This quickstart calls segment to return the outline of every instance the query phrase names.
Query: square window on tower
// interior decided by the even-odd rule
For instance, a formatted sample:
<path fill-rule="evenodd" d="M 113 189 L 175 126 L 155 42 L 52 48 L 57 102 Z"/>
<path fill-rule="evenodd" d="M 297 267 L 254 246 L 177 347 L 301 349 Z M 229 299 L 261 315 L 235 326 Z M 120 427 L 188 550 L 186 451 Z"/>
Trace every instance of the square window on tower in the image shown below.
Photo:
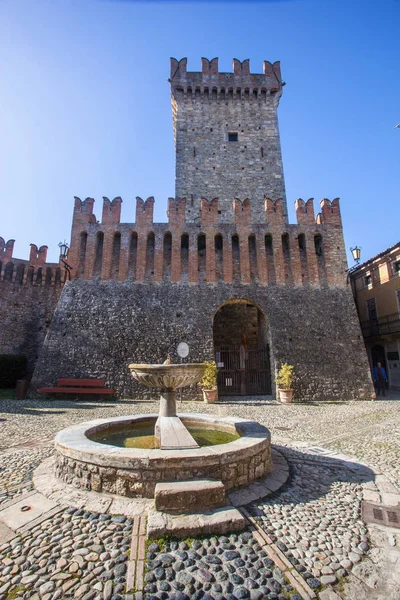
<path fill-rule="evenodd" d="M 228 133 L 228 141 L 231 142 L 237 142 L 238 140 L 238 133 L 234 132 L 230 133 Z"/>

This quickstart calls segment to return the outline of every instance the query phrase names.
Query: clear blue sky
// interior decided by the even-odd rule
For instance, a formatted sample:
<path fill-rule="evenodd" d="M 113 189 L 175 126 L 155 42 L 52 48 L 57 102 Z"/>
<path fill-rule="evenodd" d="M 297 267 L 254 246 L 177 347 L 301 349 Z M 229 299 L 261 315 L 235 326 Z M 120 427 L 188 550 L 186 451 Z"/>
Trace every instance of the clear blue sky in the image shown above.
<path fill-rule="evenodd" d="M 49 245 L 48 260 L 58 260 L 58 241 L 69 238 L 74 196 L 96 198 L 95 213 L 101 217 L 102 196 L 123 198 L 122 222 L 133 222 L 136 196 L 156 196 L 155 221 L 166 221 L 166 199 L 174 194 L 174 150 L 169 88 L 169 57 L 188 57 L 188 70 L 200 70 L 200 57 L 219 57 L 220 70 L 232 71 L 232 58 L 250 58 L 252 72 L 262 72 L 262 60 L 281 61 L 283 79 L 287 82 L 280 105 L 279 115 L 290 222 L 295 222 L 293 204 L 296 198 L 341 198 L 347 249 L 354 244 L 362 245 L 362 259 L 367 259 L 400 239 L 400 129 L 393 129 L 400 120 L 400 0 L 293 0 L 270 2 L 137 2 L 113 0 L 0 0 L 0 149 L 1 237 L 16 239 L 15 257 L 27 258 L 30 242 Z"/>

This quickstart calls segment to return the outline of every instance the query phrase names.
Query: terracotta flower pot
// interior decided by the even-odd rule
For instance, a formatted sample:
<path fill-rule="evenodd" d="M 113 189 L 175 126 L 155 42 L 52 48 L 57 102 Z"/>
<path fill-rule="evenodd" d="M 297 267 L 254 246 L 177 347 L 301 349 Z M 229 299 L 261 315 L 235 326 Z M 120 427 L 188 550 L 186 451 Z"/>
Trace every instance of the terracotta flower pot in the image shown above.
<path fill-rule="evenodd" d="M 279 395 L 281 404 L 282 403 L 292 403 L 293 401 L 293 389 L 279 389 Z"/>
<path fill-rule="evenodd" d="M 218 398 L 218 389 L 216 388 L 214 389 L 209 389 L 211 390 L 203 389 L 203 398 L 205 403 L 216 403 Z"/>

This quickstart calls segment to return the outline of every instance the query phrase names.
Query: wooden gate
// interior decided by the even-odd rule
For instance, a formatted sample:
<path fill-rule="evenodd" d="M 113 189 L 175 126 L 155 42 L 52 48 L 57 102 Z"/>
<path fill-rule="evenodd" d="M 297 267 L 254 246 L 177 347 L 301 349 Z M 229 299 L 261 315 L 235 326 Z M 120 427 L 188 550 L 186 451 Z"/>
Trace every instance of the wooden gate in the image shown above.
<path fill-rule="evenodd" d="M 269 350 L 269 345 L 262 348 L 251 348 L 224 346 L 220 346 L 215 349 L 217 366 L 219 370 L 218 377 L 218 391 L 220 396 L 271 395 L 271 380 Z"/>

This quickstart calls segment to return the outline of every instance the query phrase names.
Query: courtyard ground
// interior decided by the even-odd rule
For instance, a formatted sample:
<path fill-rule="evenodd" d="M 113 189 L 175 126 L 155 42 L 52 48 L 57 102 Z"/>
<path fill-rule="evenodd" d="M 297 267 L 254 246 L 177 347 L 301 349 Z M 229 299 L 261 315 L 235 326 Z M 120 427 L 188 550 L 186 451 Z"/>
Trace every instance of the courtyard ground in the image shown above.
<path fill-rule="evenodd" d="M 231 398 L 214 405 L 183 402 L 182 412 L 198 412 L 255 419 L 270 429 L 274 446 L 289 462 L 290 476 L 285 486 L 267 498 L 247 505 L 246 512 L 252 526 L 243 534 L 177 542 L 167 539 L 147 546 L 143 572 L 135 582 L 136 597 L 179 600 L 200 599 L 300 600 L 309 597 L 324 600 L 400 600 L 400 529 L 365 524 L 361 518 L 361 500 L 400 507 L 400 392 L 391 392 L 387 399 L 371 402 L 346 402 L 282 405 L 268 398 Z M 109 401 L 27 400 L 1 399 L 0 407 L 0 599 L 27 598 L 50 600 L 73 598 L 88 600 L 127 600 L 133 597 L 129 584 L 134 561 L 133 549 L 143 536 L 145 521 L 62 506 L 52 510 L 44 520 L 39 518 L 13 536 L 1 522 L 1 510 L 30 495 L 33 489 L 32 476 L 35 469 L 53 453 L 53 439 L 58 430 L 84 421 L 111 416 L 157 412 L 158 402 Z"/>

